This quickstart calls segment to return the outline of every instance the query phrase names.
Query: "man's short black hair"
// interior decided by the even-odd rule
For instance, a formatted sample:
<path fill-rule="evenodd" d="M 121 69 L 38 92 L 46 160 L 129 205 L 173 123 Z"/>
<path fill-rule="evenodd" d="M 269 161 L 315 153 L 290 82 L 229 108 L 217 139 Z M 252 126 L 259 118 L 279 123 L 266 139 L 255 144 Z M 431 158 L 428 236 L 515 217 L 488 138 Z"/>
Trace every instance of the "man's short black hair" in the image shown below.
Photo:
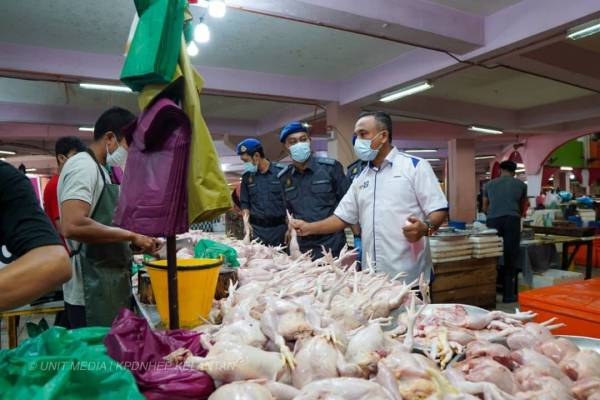
<path fill-rule="evenodd" d="M 504 170 L 512 173 L 516 173 L 515 172 L 517 168 L 517 164 L 514 161 L 510 160 L 506 160 L 502 162 L 499 164 L 501 170 Z"/>
<path fill-rule="evenodd" d="M 85 151 L 87 147 L 83 141 L 79 137 L 71 136 L 66 136 L 58 139 L 55 145 L 55 156 L 62 155 L 67 156 L 73 149 L 77 153 Z"/>
<path fill-rule="evenodd" d="M 392 120 L 389 114 L 381 111 L 366 111 L 359 114 L 359 119 L 370 116 L 374 117 L 378 125 L 378 129 L 386 130 L 388 133 L 389 142 L 392 143 Z"/>
<path fill-rule="evenodd" d="M 125 127 L 131 123 L 136 119 L 135 115 L 123 108 L 119 107 L 112 107 L 101 114 L 94 126 L 94 141 L 100 140 L 108 132 L 112 132 L 116 135 L 118 140 L 122 140 L 124 136 L 123 129 Z"/>

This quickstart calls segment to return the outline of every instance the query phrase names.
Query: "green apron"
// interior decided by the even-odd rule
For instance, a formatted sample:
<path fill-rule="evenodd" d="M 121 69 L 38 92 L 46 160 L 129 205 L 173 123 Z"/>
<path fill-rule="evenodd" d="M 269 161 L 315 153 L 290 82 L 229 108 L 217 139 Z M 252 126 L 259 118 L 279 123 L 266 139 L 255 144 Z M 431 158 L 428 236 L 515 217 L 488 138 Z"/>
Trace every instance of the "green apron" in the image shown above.
<path fill-rule="evenodd" d="M 131 280 L 131 268 L 132 254 L 128 241 L 102 244 L 82 244 L 80 256 L 83 281 L 87 326 L 111 326 L 112 322 L 122 308 L 131 308 L 132 301 Z M 98 166 L 104 185 L 97 204 L 91 215 L 92 220 L 107 226 L 113 226 L 113 216 L 116 208 L 119 195 L 119 186 L 107 181 L 100 165 L 92 155 Z"/>

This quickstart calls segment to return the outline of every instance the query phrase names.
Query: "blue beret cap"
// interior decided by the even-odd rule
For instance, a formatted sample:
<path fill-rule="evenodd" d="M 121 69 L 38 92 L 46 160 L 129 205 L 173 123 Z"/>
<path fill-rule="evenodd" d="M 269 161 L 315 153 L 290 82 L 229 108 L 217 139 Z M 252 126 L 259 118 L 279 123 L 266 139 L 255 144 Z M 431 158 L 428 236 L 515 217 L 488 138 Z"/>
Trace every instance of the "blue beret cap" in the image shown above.
<path fill-rule="evenodd" d="M 287 137 L 291 134 L 299 132 L 308 132 L 308 129 L 302 124 L 304 123 L 299 122 L 294 122 L 289 123 L 281 130 L 280 135 L 280 143 L 284 143 Z"/>
<path fill-rule="evenodd" d="M 252 153 L 252 154 L 257 150 L 262 147 L 262 146 L 261 142 L 257 139 L 251 138 L 247 138 L 242 141 L 237 145 L 236 150 L 236 151 L 238 155 L 242 155 L 244 153 Z"/>

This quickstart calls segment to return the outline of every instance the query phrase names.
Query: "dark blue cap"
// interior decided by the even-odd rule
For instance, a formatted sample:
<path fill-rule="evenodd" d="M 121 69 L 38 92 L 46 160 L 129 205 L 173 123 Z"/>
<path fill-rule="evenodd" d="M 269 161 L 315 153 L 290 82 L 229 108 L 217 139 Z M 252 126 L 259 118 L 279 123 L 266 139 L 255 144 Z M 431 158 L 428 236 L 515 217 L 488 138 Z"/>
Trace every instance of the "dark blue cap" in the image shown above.
<path fill-rule="evenodd" d="M 252 138 L 247 138 L 242 141 L 237 145 L 236 149 L 237 155 L 241 155 L 245 153 L 252 154 L 260 148 L 262 148 L 262 144 L 261 143 L 258 139 Z"/>
<path fill-rule="evenodd" d="M 307 132 L 308 134 L 308 129 L 300 122 L 296 121 L 294 122 L 289 123 L 281 130 L 280 135 L 280 143 L 284 143 L 287 137 L 291 134 L 299 132 Z"/>

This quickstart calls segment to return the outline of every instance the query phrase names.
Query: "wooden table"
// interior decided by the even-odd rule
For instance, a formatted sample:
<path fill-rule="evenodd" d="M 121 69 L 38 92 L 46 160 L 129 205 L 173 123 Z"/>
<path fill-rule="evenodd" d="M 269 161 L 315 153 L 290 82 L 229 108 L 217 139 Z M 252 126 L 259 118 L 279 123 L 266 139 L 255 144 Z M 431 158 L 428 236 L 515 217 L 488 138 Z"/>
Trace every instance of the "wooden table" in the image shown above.
<path fill-rule="evenodd" d="M 14 348 L 18 345 L 17 324 L 17 317 L 38 314 L 55 314 L 64 310 L 64 301 L 57 301 L 33 306 L 29 305 L 11 310 L 4 311 L 0 311 L 0 320 L 6 317 L 9 343 L 9 348 Z"/>

